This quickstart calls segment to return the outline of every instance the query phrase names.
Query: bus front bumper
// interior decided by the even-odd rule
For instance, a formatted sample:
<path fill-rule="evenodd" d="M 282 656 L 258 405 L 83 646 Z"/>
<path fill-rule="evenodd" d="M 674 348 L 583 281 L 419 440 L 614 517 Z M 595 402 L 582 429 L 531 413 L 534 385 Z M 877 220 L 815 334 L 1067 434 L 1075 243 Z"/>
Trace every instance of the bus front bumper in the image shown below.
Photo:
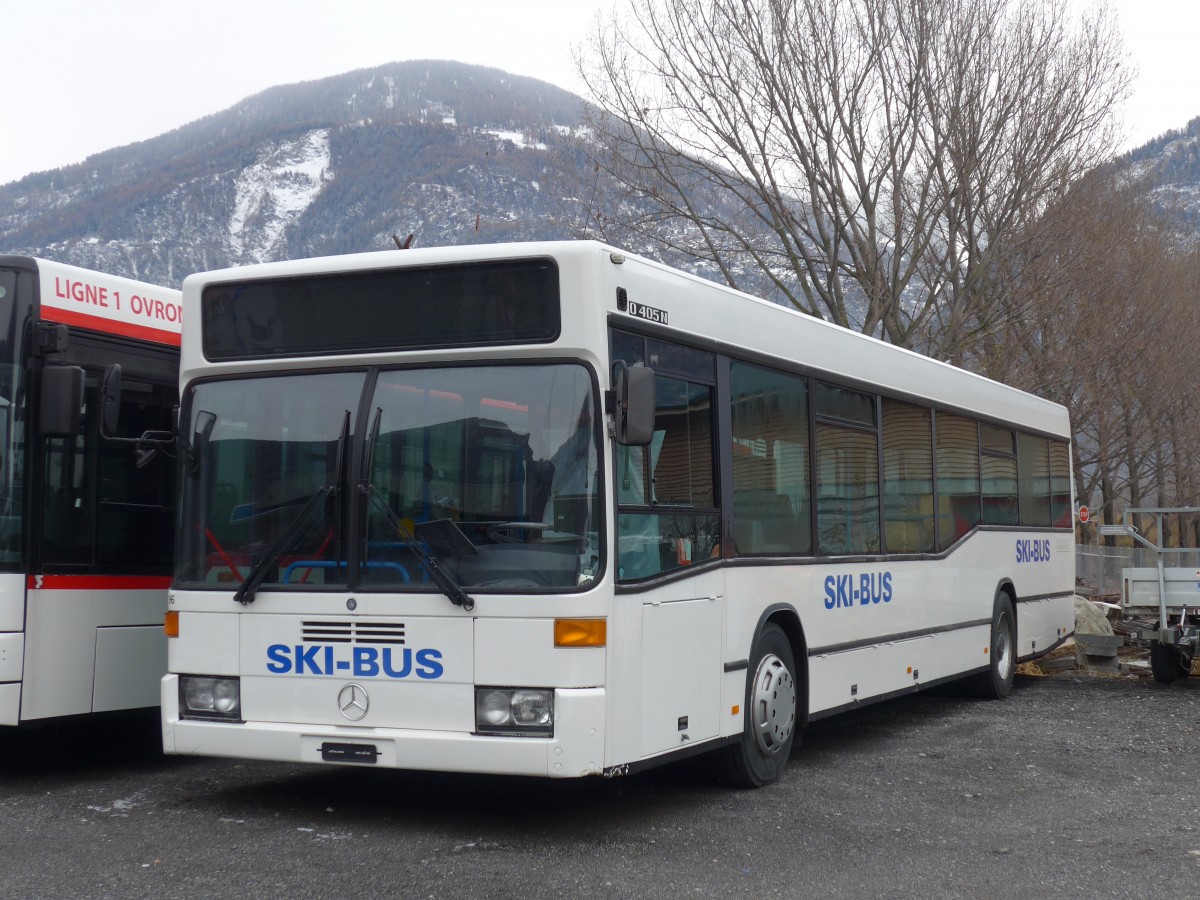
<path fill-rule="evenodd" d="M 244 721 L 239 723 L 179 718 L 179 675 L 169 674 L 163 678 L 161 689 L 163 749 L 166 754 L 214 756 L 291 762 L 395 768 L 417 770 L 566 778 L 602 774 L 604 766 L 605 689 L 558 689 L 555 693 L 555 729 L 553 738 L 491 736 L 445 731 Z"/>

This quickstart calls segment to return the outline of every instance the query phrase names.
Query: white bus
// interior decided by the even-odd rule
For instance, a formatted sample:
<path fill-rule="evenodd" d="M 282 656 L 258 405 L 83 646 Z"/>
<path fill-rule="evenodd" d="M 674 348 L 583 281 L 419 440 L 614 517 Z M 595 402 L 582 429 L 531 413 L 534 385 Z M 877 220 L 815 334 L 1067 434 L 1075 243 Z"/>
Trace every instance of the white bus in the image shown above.
<path fill-rule="evenodd" d="M 180 422 L 186 447 L 179 554 L 167 612 L 169 673 L 162 682 L 163 743 L 168 753 L 555 777 L 619 774 L 700 751 L 714 751 L 733 782 L 757 786 L 777 779 L 805 722 L 964 676 L 992 698 L 1009 693 L 1017 661 L 1045 653 L 1072 635 L 1074 570 L 1068 415 L 1062 406 L 591 241 L 412 250 L 286 262 L 194 275 L 185 280 Z"/>
<path fill-rule="evenodd" d="M 174 463 L 137 438 L 145 431 L 171 433 L 176 404 L 181 317 L 181 292 L 30 257 L 5 255 L 0 256 L 0 725 L 17 726 L 68 716 L 158 706 L 157 686 L 166 667 L 166 640 L 161 625 L 171 573 L 175 503 Z M 120 432 L 108 437 L 100 417 L 102 372 L 116 365 L 125 373 Z"/>

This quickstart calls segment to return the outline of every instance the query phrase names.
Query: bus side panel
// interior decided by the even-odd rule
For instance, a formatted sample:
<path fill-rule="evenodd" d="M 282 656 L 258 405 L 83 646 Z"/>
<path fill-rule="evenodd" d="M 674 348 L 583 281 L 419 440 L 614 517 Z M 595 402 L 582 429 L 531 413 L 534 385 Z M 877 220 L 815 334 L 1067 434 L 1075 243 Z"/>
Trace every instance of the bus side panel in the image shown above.
<path fill-rule="evenodd" d="M 167 647 L 162 625 L 126 627 L 101 627 L 96 630 L 96 661 L 92 708 L 94 712 L 153 707 L 159 703 L 159 682 L 166 669 Z"/>
<path fill-rule="evenodd" d="M 721 617 L 718 601 L 706 598 L 645 605 L 643 613 L 642 676 L 640 732 L 641 738 L 640 753 L 642 757 L 680 748 L 689 743 L 718 736 L 719 704 L 721 697 Z"/>
<path fill-rule="evenodd" d="M 19 725 L 20 693 L 21 683 L 0 684 L 0 725 Z"/>
<path fill-rule="evenodd" d="M 0 632 L 18 632 L 24 630 L 25 600 L 25 577 L 18 573 L 0 575 Z"/>
<path fill-rule="evenodd" d="M 24 660 L 24 631 L 25 580 L 21 574 L 0 575 L 0 725 L 16 725 L 19 721 L 21 682 Z"/>
<path fill-rule="evenodd" d="M 809 658 L 809 708 L 812 713 L 843 707 L 881 692 L 881 683 L 879 673 L 880 658 L 875 646 L 861 649 L 819 654 Z"/>
<path fill-rule="evenodd" d="M 151 688 L 139 689 L 136 703 L 113 702 L 114 693 L 124 685 L 156 684 L 166 671 L 166 640 L 160 624 L 166 607 L 165 589 L 99 588 L 89 587 L 85 575 L 78 586 L 29 589 L 24 676 L 21 718 L 27 720 L 93 712 L 94 697 L 101 697 L 107 709 L 155 704 L 158 693 Z M 135 638 L 97 635 L 100 628 L 142 626 L 148 631 L 137 631 Z M 103 682 L 97 683 L 96 675 L 98 669 Z"/>
<path fill-rule="evenodd" d="M 882 648 L 880 667 L 881 690 L 886 693 L 918 688 L 923 681 L 931 681 L 939 678 L 938 659 L 938 639 L 932 635 L 924 636 L 887 643 Z"/>
<path fill-rule="evenodd" d="M 1014 560 L 1012 577 L 1018 600 L 1015 612 L 1017 621 L 1017 653 L 1019 658 L 1035 657 L 1048 651 L 1074 632 L 1074 603 L 1075 551 L 1073 535 L 1063 534 L 1051 536 L 1042 533 L 1025 536 L 1018 535 L 1010 552 Z M 1022 601 L 1026 597 L 1040 597 L 1035 601 Z"/>
<path fill-rule="evenodd" d="M 6 683 L 19 682 L 21 678 L 23 666 L 24 635 L 20 632 L 11 632 L 9 633 L 0 633 L 0 684 Z"/>
<path fill-rule="evenodd" d="M 1061 596 L 1032 602 L 1020 603 L 1016 612 L 1018 625 L 1017 652 L 1018 658 L 1035 657 L 1045 653 L 1064 640 L 1074 630 L 1063 624 L 1068 621 L 1073 621 L 1074 603 L 1072 596 Z"/>
<path fill-rule="evenodd" d="M 1073 584 L 1073 558 L 1070 536 L 1012 530 L 977 531 L 944 559 L 849 562 L 821 561 L 799 566 L 738 566 L 728 570 L 727 663 L 747 655 L 753 635 L 747 632 L 771 603 L 790 605 L 797 611 L 809 650 L 807 690 L 809 714 L 819 715 L 848 705 L 976 671 L 988 666 L 994 595 L 1000 583 L 1012 582 L 1018 597 L 1058 597 L 1017 603 L 1018 655 L 1041 654 L 1066 637 L 1074 625 L 1070 591 Z"/>
<path fill-rule="evenodd" d="M 946 676 L 980 670 L 990 665 L 991 626 L 990 623 L 961 629 L 938 637 L 940 671 Z"/>
<path fill-rule="evenodd" d="M 41 590 L 31 587 L 28 592 L 27 647 L 21 718 L 25 720 L 89 713 L 91 709 L 95 660 L 95 622 L 90 590 Z"/>

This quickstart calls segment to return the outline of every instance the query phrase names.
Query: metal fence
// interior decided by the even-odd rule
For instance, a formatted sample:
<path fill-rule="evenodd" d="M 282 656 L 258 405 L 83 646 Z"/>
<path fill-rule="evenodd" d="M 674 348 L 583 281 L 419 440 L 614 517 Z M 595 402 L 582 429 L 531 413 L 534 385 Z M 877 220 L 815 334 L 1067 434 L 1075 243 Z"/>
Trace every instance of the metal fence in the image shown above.
<path fill-rule="evenodd" d="M 1157 554 L 1148 548 L 1113 548 L 1096 545 L 1076 545 L 1076 571 L 1078 582 L 1099 596 L 1119 597 L 1122 587 L 1121 569 L 1133 567 L 1157 567 Z M 1181 551 L 1172 551 L 1165 555 L 1164 564 L 1169 567 L 1182 567 L 1200 570 L 1200 550 L 1189 549 Z"/>

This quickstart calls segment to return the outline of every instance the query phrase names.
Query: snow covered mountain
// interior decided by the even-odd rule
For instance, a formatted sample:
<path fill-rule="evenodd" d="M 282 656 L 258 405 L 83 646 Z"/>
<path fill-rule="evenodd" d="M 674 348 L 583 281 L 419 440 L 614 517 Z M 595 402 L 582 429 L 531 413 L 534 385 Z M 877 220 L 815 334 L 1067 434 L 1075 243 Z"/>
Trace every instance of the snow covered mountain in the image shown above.
<path fill-rule="evenodd" d="M 221 112 L 154 139 L 98 154 L 75 166 L 36 174 L 0 188 L 0 251 L 32 254 L 174 286 L 192 271 L 278 259 L 394 248 L 392 234 L 413 235 L 416 246 L 570 237 L 584 212 L 577 199 L 587 185 L 570 139 L 580 127 L 584 101 L 549 84 L 487 68 L 447 62 L 404 62 L 307 83 L 272 88 Z"/>
<path fill-rule="evenodd" d="M 1151 204 L 1188 244 L 1195 241 L 1200 230 L 1200 117 L 1191 120 L 1183 129 L 1170 131 L 1128 154 L 1117 161 L 1117 165 L 1125 168 L 1131 178 L 1135 179 Z"/>
<path fill-rule="evenodd" d="M 33 175 L 0 187 L 0 252 L 27 253 L 175 287 L 191 272 L 255 262 L 393 248 L 393 233 L 423 246 L 594 236 L 587 208 L 593 197 L 620 204 L 638 203 L 603 181 L 579 150 L 586 105 L 581 98 L 547 83 L 483 67 L 444 61 L 410 61 L 269 89 L 230 108 L 153 139 L 97 154 L 77 165 Z M 1128 172 L 1184 241 L 1194 241 L 1200 229 L 1200 118 L 1113 162 Z M 771 285 L 745 270 L 741 285 L 769 297 Z M 673 257 L 669 261 L 711 278 L 721 277 L 714 269 Z M 607 229 L 623 215 L 610 208 Z M 654 252 L 650 247 L 628 246 L 634 252 Z"/>

